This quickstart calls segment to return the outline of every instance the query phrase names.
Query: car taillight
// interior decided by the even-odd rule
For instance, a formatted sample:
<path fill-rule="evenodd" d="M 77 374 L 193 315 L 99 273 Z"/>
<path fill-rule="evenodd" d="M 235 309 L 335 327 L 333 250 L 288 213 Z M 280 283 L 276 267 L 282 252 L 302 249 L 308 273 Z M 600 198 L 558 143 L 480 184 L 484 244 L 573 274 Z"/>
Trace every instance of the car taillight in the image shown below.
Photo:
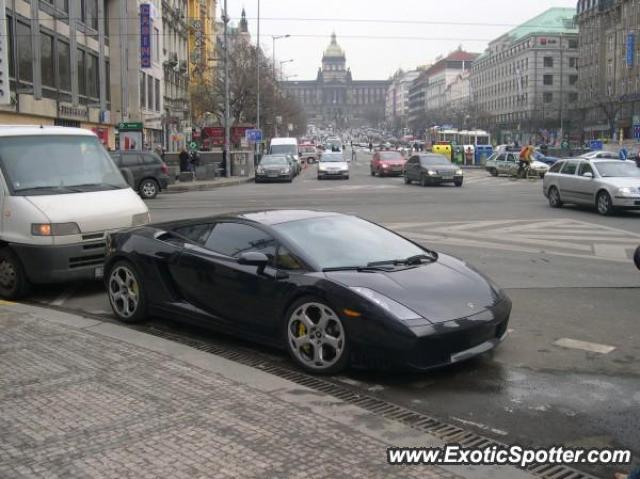
<path fill-rule="evenodd" d="M 169 170 L 167 164 L 163 162 L 162 162 L 161 166 L 161 170 L 164 175 L 168 175 L 169 174 Z"/>

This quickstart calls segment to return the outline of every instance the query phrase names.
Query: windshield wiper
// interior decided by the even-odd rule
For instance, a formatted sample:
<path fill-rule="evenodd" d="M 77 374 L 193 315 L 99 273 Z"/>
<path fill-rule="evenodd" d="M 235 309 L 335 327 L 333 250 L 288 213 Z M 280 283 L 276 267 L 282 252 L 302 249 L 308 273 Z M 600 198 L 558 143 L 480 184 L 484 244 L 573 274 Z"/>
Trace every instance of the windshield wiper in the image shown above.
<path fill-rule="evenodd" d="M 75 192 L 74 190 L 68 187 L 64 186 L 56 186 L 50 185 L 48 186 L 43 186 L 31 187 L 15 189 L 14 190 L 17 194 L 18 192 L 33 191 L 38 192 L 51 191 L 59 193 L 60 192 Z"/>
<path fill-rule="evenodd" d="M 396 266 L 401 265 L 416 266 L 421 264 L 423 260 L 427 260 L 431 262 L 434 262 L 438 260 L 438 256 L 436 252 L 429 251 L 429 253 L 420 254 L 409 257 L 405 259 L 396 259 L 372 262 L 367 265 L 369 267 L 374 267 L 389 264 Z"/>
<path fill-rule="evenodd" d="M 335 267 L 325 268 L 321 271 L 326 272 L 353 271 L 362 272 L 388 272 L 391 270 L 388 268 L 384 268 L 368 265 L 366 266 L 351 266 Z"/>
<path fill-rule="evenodd" d="M 78 188 L 82 189 L 87 188 L 92 188 L 96 187 L 103 188 L 117 189 L 121 189 L 123 187 L 114 184 L 106 183 L 88 183 L 84 184 L 72 185 L 68 188 Z"/>

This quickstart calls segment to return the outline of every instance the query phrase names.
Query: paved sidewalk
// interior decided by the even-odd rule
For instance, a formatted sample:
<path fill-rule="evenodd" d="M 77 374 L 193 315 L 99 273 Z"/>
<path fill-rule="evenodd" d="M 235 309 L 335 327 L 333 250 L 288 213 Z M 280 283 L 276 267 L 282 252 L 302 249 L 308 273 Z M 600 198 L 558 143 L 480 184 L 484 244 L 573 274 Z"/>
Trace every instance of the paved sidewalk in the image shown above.
<path fill-rule="evenodd" d="M 169 185 L 167 189 L 164 193 L 180 193 L 194 191 L 205 191 L 223 187 L 234 186 L 255 181 L 252 175 L 251 177 L 228 177 L 218 178 L 214 180 L 198 180 L 191 182 L 177 182 Z"/>
<path fill-rule="evenodd" d="M 479 467 L 407 467 L 386 465 L 387 446 L 440 446 L 439 440 L 317 392 L 231 361 L 109 323 L 19 304 L 0 302 L 0 478 L 185 478 L 361 478 L 392 477 L 415 478 L 522 478 L 531 477 L 513 468 Z"/>

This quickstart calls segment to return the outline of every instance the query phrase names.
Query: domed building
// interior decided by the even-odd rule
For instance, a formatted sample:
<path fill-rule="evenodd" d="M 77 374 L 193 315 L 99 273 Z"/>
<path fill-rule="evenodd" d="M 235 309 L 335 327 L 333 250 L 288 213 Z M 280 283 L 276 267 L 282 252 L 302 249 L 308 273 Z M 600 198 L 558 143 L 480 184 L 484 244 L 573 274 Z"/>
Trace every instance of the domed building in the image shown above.
<path fill-rule="evenodd" d="M 347 126 L 375 125 L 384 120 L 385 100 L 386 93 L 390 82 L 385 80 L 354 81 L 350 70 L 346 64 L 346 54 L 337 41 L 337 35 L 333 32 L 329 46 L 323 52 L 322 63 L 315 80 L 282 82 L 281 84 L 286 93 L 297 98 L 304 108 L 308 122 L 320 126 L 333 126 L 339 128 Z"/>

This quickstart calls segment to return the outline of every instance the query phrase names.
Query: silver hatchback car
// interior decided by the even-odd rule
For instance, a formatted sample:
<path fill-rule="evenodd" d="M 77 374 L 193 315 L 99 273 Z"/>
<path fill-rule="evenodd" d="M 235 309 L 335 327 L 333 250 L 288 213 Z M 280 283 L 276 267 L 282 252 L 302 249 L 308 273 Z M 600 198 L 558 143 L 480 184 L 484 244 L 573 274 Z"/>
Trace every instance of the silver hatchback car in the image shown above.
<path fill-rule="evenodd" d="M 558 208 L 565 203 L 582 204 L 594 206 L 601 215 L 609 215 L 616 209 L 640 209 L 640 169 L 636 166 L 635 162 L 609 159 L 593 159 L 576 158 L 557 161 L 545 176 L 543 182 L 543 191 L 548 200 L 551 207 Z"/>

